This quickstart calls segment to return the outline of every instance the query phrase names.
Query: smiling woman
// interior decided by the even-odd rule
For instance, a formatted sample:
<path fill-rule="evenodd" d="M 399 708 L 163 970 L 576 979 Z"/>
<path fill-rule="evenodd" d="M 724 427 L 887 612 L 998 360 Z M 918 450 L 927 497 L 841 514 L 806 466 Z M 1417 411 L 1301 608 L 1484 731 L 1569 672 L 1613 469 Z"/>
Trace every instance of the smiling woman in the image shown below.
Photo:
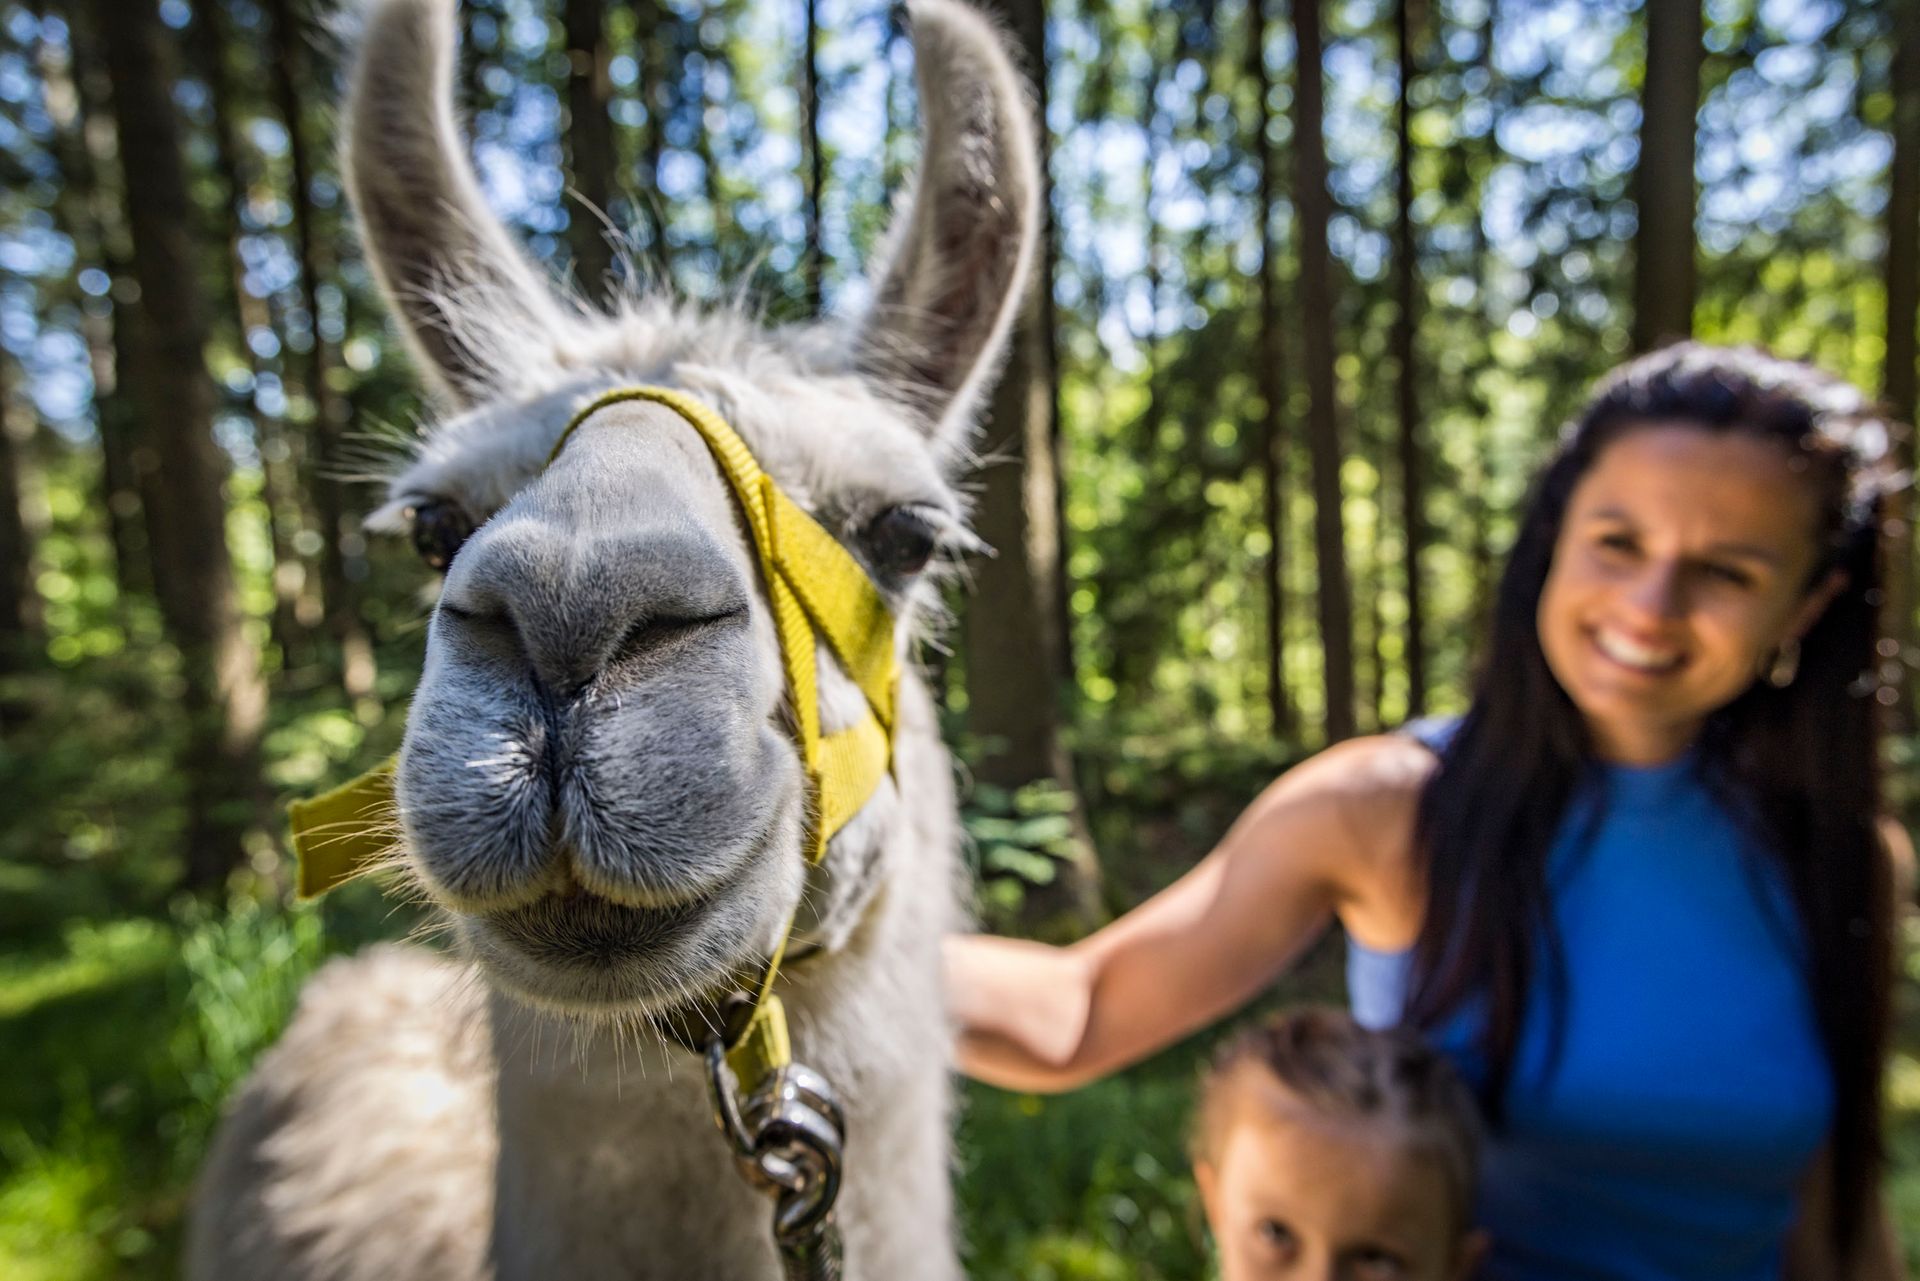
<path fill-rule="evenodd" d="M 1539 607 L 1540 643 L 1556 678 L 1582 710 L 1601 756 L 1620 763 L 1650 765 L 1675 758 L 1695 738 L 1707 714 L 1729 703 L 1763 672 L 1788 682 L 1800 639 L 1847 581 L 1808 533 L 1818 528 L 1821 498 L 1807 485 L 1805 465 L 1772 442 L 1678 421 L 1650 424 L 1623 437 L 1600 455 L 1573 495 Z"/>
<path fill-rule="evenodd" d="M 1537 482 L 1500 587 L 1488 654 L 1464 718 L 1334 747 L 1273 783 L 1204 863 L 1160 896 L 1070 950 L 982 938 L 949 941 L 949 988 L 962 1024 L 962 1063 L 982 1079 L 1032 1088 L 1065 1088 L 1120 1066 L 1248 1001 L 1335 916 L 1349 933 L 1349 996 L 1362 1024 L 1411 1024 L 1452 1059 L 1475 1088 L 1490 1125 L 1477 1212 L 1493 1239 L 1492 1278 L 1876 1277 L 1894 1274 L 1878 1206 L 1880 1074 L 1888 1017 L 1891 892 L 1881 835 L 1875 681 L 1882 500 L 1893 484 L 1890 429 L 1853 389 L 1806 367 L 1747 352 L 1681 345 L 1635 361 L 1602 384 Z"/>

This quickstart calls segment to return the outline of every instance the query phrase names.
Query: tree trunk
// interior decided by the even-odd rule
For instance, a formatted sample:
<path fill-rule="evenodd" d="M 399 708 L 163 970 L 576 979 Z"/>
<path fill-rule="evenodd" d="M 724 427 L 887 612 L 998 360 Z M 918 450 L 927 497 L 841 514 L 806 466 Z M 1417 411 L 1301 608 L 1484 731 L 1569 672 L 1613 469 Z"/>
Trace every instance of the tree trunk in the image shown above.
<path fill-rule="evenodd" d="M 1396 314 L 1392 339 L 1397 367 L 1398 454 L 1406 611 L 1403 658 L 1408 679 L 1407 715 L 1414 718 L 1424 714 L 1427 696 L 1425 655 L 1424 592 L 1420 566 L 1427 539 L 1424 505 L 1424 469 L 1417 381 L 1417 325 L 1418 253 L 1412 213 L 1413 198 L 1411 116 L 1411 88 L 1416 72 L 1411 9 L 1417 0 L 1398 0 L 1395 6 L 1399 69 L 1396 109 L 1397 154 L 1394 283 Z"/>
<path fill-rule="evenodd" d="M 1488 179 L 1501 160 L 1497 130 L 1489 123 L 1484 144 L 1486 167 L 1475 184 L 1471 250 L 1478 316 L 1473 320 L 1481 330 L 1473 403 L 1479 412 L 1476 426 L 1478 454 L 1474 488 L 1470 494 L 1472 584 L 1470 641 L 1476 645 L 1486 630 L 1490 617 L 1496 569 L 1492 545 L 1492 503 L 1495 472 L 1492 415 L 1477 387 L 1478 375 L 1492 365 L 1492 346 L 1488 338 L 1497 323 L 1489 303 L 1494 273 L 1486 229 L 1485 195 Z M 1487 76 L 1487 96 L 1495 103 L 1496 119 L 1501 100 L 1495 95 L 1496 66 L 1492 55 L 1498 20 L 1499 0 L 1488 0 L 1478 35 L 1477 62 Z"/>
<path fill-rule="evenodd" d="M 341 437 L 345 429 L 344 401 L 332 385 L 331 373 L 337 362 L 323 330 L 319 288 L 324 273 L 331 265 L 315 226 L 310 153 L 306 143 L 299 85 L 308 81 L 304 56 L 305 45 L 289 0 L 268 0 L 267 9 L 272 28 L 272 76 L 277 108 L 287 133 L 292 189 L 289 193 L 302 300 L 310 331 L 306 387 L 313 414 L 313 466 L 310 484 L 322 535 L 321 576 L 329 634 L 339 648 L 341 686 L 366 715 L 374 709 L 376 672 L 370 637 L 362 618 L 357 578 L 365 576 L 364 557 L 349 554 L 349 540 L 357 547 L 363 535 L 349 523 L 342 473 Z"/>
<path fill-rule="evenodd" d="M 635 28 L 634 56 L 638 67 L 637 92 L 644 116 L 640 139 L 640 165 L 636 179 L 642 216 L 649 233 L 648 253 L 663 278 L 669 278 L 663 207 L 657 183 L 664 142 L 666 103 L 669 97 L 664 67 L 669 63 L 661 46 L 664 39 L 662 0 L 627 0 Z"/>
<path fill-rule="evenodd" d="M 1920 397 L 1916 393 L 1916 311 L 1920 309 L 1920 0 L 1892 0 L 1894 46 L 1891 77 L 1894 101 L 1893 148 L 1889 185 L 1886 261 L 1887 332 L 1883 396 L 1891 412 L 1910 425 L 1920 416 Z M 1920 727 L 1920 683 L 1912 675 L 1920 654 L 1916 649 L 1916 557 L 1920 555 L 1915 536 L 1916 503 L 1911 485 L 1897 492 L 1890 525 L 1894 542 L 1889 551 L 1889 599 L 1886 634 L 1898 647 L 1899 660 L 1889 665 L 1888 675 L 1897 683 L 1894 721 L 1897 729 L 1910 734 Z M 1912 475 L 1916 465 L 1916 441 L 1910 431 L 1901 443 L 1902 468 Z"/>
<path fill-rule="evenodd" d="M 22 456 L 29 445 L 30 433 L 15 429 L 13 377 L 8 356 L 0 352 L 0 676 L 28 666 L 42 627 L 32 565 L 34 551 L 29 522 L 24 516 L 25 494 L 22 483 Z"/>
<path fill-rule="evenodd" d="M 488 97 L 484 82 L 485 61 L 482 57 L 474 33 L 482 17 L 491 18 L 489 0 L 465 0 L 460 7 L 461 35 L 459 53 L 459 103 L 462 113 L 469 123 L 469 135 L 471 139 L 473 122 L 486 107 Z"/>
<path fill-rule="evenodd" d="M 1388 665 L 1385 643 L 1388 632 L 1384 609 L 1384 601 L 1389 581 L 1389 571 L 1385 555 L 1388 505 L 1385 490 L 1387 441 L 1380 441 L 1377 453 L 1379 465 L 1375 468 L 1377 501 L 1373 505 L 1366 554 L 1358 559 L 1354 572 L 1366 633 L 1363 652 L 1367 658 L 1366 678 L 1361 705 L 1368 712 L 1365 728 L 1375 733 L 1384 728 Z M 1363 440 L 1361 452 L 1372 452 Z"/>
<path fill-rule="evenodd" d="M 76 272 L 89 265 L 105 273 L 110 285 L 105 297 L 83 299 L 81 333 L 88 350 L 94 416 L 102 451 L 100 502 L 104 510 L 117 590 L 122 601 L 152 592 L 153 582 L 142 518 L 132 413 L 120 374 L 127 355 L 116 340 L 116 331 L 130 324 L 131 307 L 122 306 L 131 280 L 120 203 L 110 188 L 115 163 L 108 131 L 86 126 L 104 119 L 111 93 L 86 11 L 76 6 L 68 14 L 68 56 L 60 58 L 50 43 L 42 40 L 35 55 L 47 113 L 54 126 L 54 148 L 62 179 L 57 212 L 74 248 Z M 44 5 L 35 4 L 32 11 L 41 18 Z"/>
<path fill-rule="evenodd" d="M 1008 460 L 986 471 L 975 524 L 981 536 L 999 552 L 978 566 L 974 595 L 966 610 L 968 721 L 973 733 L 996 746 L 975 766 L 978 779 L 1012 789 L 1045 778 L 1074 796 L 1075 856 L 1040 909 L 1084 928 L 1101 916 L 1100 869 L 1078 805 L 1071 765 L 1059 735 L 1061 654 L 1067 621 L 1059 614 L 1060 529 L 1053 425 L 1056 403 L 1051 299 L 1054 267 L 1045 145 L 1041 151 L 1041 251 L 1011 339 L 1007 366 L 991 397 L 987 433 L 989 451 Z M 1047 64 L 1043 0 L 998 0 L 987 8 L 1005 18 L 1019 45 L 1036 102 L 1042 102 Z"/>
<path fill-rule="evenodd" d="M 1333 337 L 1334 304 L 1327 234 L 1330 210 L 1323 118 L 1324 98 L 1320 0 L 1295 0 L 1293 11 L 1297 56 L 1297 84 L 1293 107 L 1293 151 L 1299 252 L 1300 312 L 1309 322 L 1303 325 L 1302 347 L 1309 400 L 1307 431 L 1312 467 L 1319 620 L 1324 654 L 1325 736 L 1330 743 L 1355 733 L 1353 628 L 1344 534 L 1340 469 L 1343 457 L 1336 400 Z"/>
<path fill-rule="evenodd" d="M 285 672 L 303 647 L 297 606 L 304 566 L 294 544 L 285 497 L 289 487 L 285 463 L 287 453 L 282 423 L 261 409 L 256 388 L 267 368 L 250 341 L 254 333 L 272 329 L 271 316 L 265 301 L 247 290 L 241 245 L 250 206 L 251 172 L 242 165 L 244 152 L 234 123 L 231 88 L 225 61 L 227 39 L 221 0 L 194 0 L 190 41 L 193 58 L 207 87 L 213 130 L 215 174 L 221 188 L 221 240 L 225 247 L 222 278 L 226 283 L 226 314 L 235 328 L 235 347 L 247 362 L 254 386 L 247 396 L 247 408 L 262 466 L 262 506 L 266 514 L 274 565 L 272 580 L 275 601 L 270 630 Z"/>
<path fill-rule="evenodd" d="M 1639 157 L 1633 180 L 1638 222 L 1635 239 L 1633 347 L 1642 353 L 1669 341 L 1691 337 L 1696 284 L 1695 247 L 1696 186 L 1694 169 L 1703 44 L 1702 10 L 1698 0 L 1670 0 L 1646 5 L 1647 47 Z"/>
<path fill-rule="evenodd" d="M 1263 521 L 1269 537 L 1269 551 L 1262 569 L 1264 602 L 1266 685 L 1271 734 L 1277 739 L 1289 738 L 1296 730 L 1285 674 L 1285 581 L 1287 524 L 1284 415 L 1286 411 L 1284 326 L 1278 285 L 1279 255 L 1272 221 L 1281 161 L 1272 138 L 1271 80 L 1266 61 L 1267 35 L 1265 0 L 1248 0 L 1248 64 L 1256 99 L 1254 125 L 1258 173 L 1256 200 L 1259 252 L 1257 273 L 1258 331 L 1256 346 L 1257 383 L 1262 405 L 1259 446 Z"/>
<path fill-rule="evenodd" d="M 216 888 L 246 857 L 242 840 L 257 786 L 257 749 L 266 700 L 241 625 L 225 534 L 224 459 L 212 437 L 214 385 L 205 363 L 206 313 L 199 291 L 192 231 L 194 220 L 163 57 L 166 39 L 155 6 L 95 0 L 93 9 L 112 84 L 135 276 L 140 288 L 141 323 L 134 383 L 144 410 L 141 434 L 155 455 L 155 483 L 145 493 L 156 590 L 167 630 L 180 654 L 189 737 L 185 760 L 189 800 L 185 882 L 194 889 Z"/>
<path fill-rule="evenodd" d="M 720 168 L 715 155 L 712 132 L 703 126 L 693 129 L 696 155 L 702 166 L 703 186 L 711 227 L 711 260 L 714 265 L 711 274 L 715 281 L 725 278 L 744 267 L 743 257 L 733 250 L 732 221 L 720 180 Z M 702 53 L 698 71 L 686 89 L 693 110 L 703 121 L 713 100 L 712 86 L 715 68 L 724 68 L 728 80 L 735 74 L 727 65 L 724 44 L 709 39 L 710 23 L 692 23 L 689 35 Z M 679 92 L 669 80 L 670 104 Z M 669 117 L 673 108 L 669 105 L 662 121 Z M 677 16 L 673 20 L 677 26 L 685 26 Z"/>
<path fill-rule="evenodd" d="M 611 54 L 605 30 L 605 0 L 564 0 L 564 22 L 568 71 L 566 90 L 568 121 L 564 134 L 575 197 L 569 202 L 568 240 L 573 255 L 575 283 L 592 300 L 605 295 L 615 266 L 606 223 L 616 189 L 613 124 L 609 111 L 612 94 L 610 74 Z"/>
<path fill-rule="evenodd" d="M 800 86 L 801 157 L 806 165 L 803 268 L 808 312 L 812 316 L 822 311 L 824 250 L 821 223 L 821 202 L 824 190 L 824 159 L 820 137 L 820 100 L 818 76 L 818 41 L 817 0 L 804 0 L 804 31 Z"/>

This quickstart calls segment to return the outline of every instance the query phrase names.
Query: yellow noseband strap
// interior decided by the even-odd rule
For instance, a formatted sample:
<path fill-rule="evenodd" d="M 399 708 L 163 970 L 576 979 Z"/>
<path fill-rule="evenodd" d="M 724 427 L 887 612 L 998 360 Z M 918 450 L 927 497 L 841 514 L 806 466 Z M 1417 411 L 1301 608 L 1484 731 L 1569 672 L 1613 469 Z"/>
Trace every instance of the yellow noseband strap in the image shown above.
<path fill-rule="evenodd" d="M 758 557 L 776 628 L 795 721 L 795 736 L 815 804 L 806 849 L 810 863 L 822 858 L 828 841 L 864 805 L 890 764 L 897 668 L 894 623 L 890 610 L 859 563 L 765 474 L 744 442 L 716 412 L 684 393 L 659 387 L 636 387 L 606 392 L 577 413 L 549 456 L 549 466 L 578 427 L 602 407 L 629 401 L 653 402 L 674 410 L 700 434 L 726 477 L 745 518 Z M 823 639 L 865 696 L 867 712 L 851 727 L 823 737 L 819 722 L 816 636 Z"/>
<path fill-rule="evenodd" d="M 671 408 L 699 433 L 726 477 L 747 524 L 776 626 L 799 754 L 807 777 L 810 807 L 803 847 L 810 864 L 823 857 L 828 842 L 864 806 L 891 765 L 898 669 L 892 612 L 858 562 L 764 473 L 746 444 L 716 412 L 681 391 L 657 387 L 635 387 L 605 392 L 575 413 L 547 459 L 550 466 L 579 426 L 595 413 L 618 402 L 645 401 Z M 389 859 L 395 843 L 394 760 L 318 797 L 291 804 L 289 812 L 302 897 L 314 896 Z M 784 1017 L 771 990 L 787 940 L 784 933 L 758 988 L 755 1015 L 728 1055 L 736 1076 L 749 1087 L 789 1058 Z M 820 732 L 817 651 L 822 640 L 864 694 L 866 711 L 852 726 L 829 734 Z"/>

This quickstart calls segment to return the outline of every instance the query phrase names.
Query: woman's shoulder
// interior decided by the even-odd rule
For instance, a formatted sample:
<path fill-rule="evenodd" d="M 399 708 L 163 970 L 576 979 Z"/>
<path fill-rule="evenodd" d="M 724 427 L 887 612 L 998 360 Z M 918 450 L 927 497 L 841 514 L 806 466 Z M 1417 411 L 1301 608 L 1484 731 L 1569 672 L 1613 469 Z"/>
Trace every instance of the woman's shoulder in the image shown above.
<path fill-rule="evenodd" d="M 1435 750 L 1419 737 L 1408 733 L 1389 733 L 1353 738 L 1328 747 L 1295 767 L 1279 780 L 1279 785 L 1299 796 L 1319 798 L 1352 812 L 1354 820 L 1365 825 L 1367 812 L 1414 806 L 1437 764 Z"/>
<path fill-rule="evenodd" d="M 1342 922 L 1369 941 L 1394 942 L 1416 927 L 1423 907 L 1413 852 L 1413 835 L 1422 791 L 1438 763 L 1434 751 L 1412 735 L 1397 733 L 1354 738 L 1329 747 L 1290 770 L 1269 788 L 1259 807 L 1294 818 L 1311 817 L 1311 826 L 1323 841 L 1319 861 L 1340 893 Z"/>

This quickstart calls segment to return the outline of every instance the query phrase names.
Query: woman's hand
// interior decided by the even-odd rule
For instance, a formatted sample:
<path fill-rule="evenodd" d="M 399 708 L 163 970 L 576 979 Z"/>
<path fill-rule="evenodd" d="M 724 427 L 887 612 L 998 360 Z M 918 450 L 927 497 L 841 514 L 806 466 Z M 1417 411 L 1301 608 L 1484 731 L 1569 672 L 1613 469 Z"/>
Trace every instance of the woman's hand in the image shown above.
<path fill-rule="evenodd" d="M 959 1066 L 971 1076 L 1007 1088 L 1040 1091 L 1069 1090 L 1136 1060 L 1246 1003 L 1308 947 L 1335 914 L 1372 945 L 1406 946 L 1417 927 L 1424 898 L 1411 871 L 1410 843 L 1419 789 L 1434 765 L 1430 752 L 1407 738 L 1379 737 L 1340 744 L 1291 771 L 1265 790 L 1208 857 L 1166 890 L 1090 937 L 1066 949 L 988 936 L 952 936 L 946 944 L 948 1006 L 957 1021 Z"/>

